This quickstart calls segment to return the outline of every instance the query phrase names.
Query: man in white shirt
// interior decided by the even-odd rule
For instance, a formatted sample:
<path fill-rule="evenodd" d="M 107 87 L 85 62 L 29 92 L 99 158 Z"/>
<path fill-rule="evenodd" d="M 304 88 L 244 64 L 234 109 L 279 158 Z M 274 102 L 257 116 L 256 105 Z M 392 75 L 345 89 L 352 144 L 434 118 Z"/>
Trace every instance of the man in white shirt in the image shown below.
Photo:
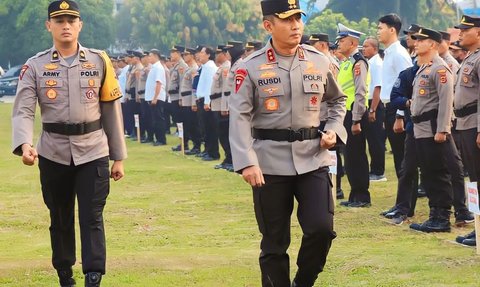
<path fill-rule="evenodd" d="M 377 39 L 373 37 L 368 37 L 363 44 L 363 55 L 368 59 L 370 75 L 369 97 L 368 127 L 366 130 L 366 136 L 371 160 L 370 165 L 370 181 L 385 181 L 385 135 L 384 123 L 385 111 L 384 105 L 380 99 L 382 69 L 383 61 L 378 53 L 379 49 L 379 44 Z"/>
<path fill-rule="evenodd" d="M 199 52 L 197 55 L 199 61 L 202 66 L 202 70 L 196 92 L 197 101 L 199 116 L 203 117 L 203 121 L 205 130 L 205 147 L 206 155 L 201 159 L 206 161 L 217 160 L 220 158 L 219 150 L 218 135 L 216 128 L 216 124 L 213 113 L 210 108 L 210 101 L 211 89 L 214 77 L 215 74 L 218 68 L 213 61 L 215 58 L 215 53 L 213 49 L 209 47 L 199 47 Z"/>
<path fill-rule="evenodd" d="M 151 68 L 146 81 L 145 94 L 145 100 L 151 109 L 149 114 L 152 125 L 152 130 L 147 132 L 150 135 L 155 135 L 155 141 L 152 142 L 154 146 L 166 145 L 165 128 L 166 127 L 165 120 L 165 116 L 164 112 L 166 97 L 166 91 L 165 87 L 166 81 L 166 76 L 164 68 L 160 61 L 161 53 L 156 49 L 152 49 L 149 54 L 149 59 L 151 64 Z"/>
<path fill-rule="evenodd" d="M 412 61 L 406 49 L 400 43 L 398 39 L 398 35 L 401 29 L 401 20 L 397 14 L 387 14 L 379 19 L 377 34 L 378 39 L 385 47 L 385 53 L 382 71 L 382 84 L 380 94 L 381 101 L 386 105 L 385 126 L 386 134 L 391 146 L 393 154 L 396 173 L 398 178 L 404 151 L 405 132 L 399 133 L 394 133 L 393 126 L 396 116 L 396 110 L 391 108 L 389 104 L 390 100 L 390 94 L 399 73 L 407 68 L 412 66 Z"/>

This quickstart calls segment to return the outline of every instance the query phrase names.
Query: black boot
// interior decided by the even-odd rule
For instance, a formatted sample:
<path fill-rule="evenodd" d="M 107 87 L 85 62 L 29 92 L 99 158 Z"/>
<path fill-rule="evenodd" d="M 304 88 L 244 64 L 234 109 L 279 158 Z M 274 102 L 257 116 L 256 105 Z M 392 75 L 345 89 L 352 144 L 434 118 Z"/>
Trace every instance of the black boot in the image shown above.
<path fill-rule="evenodd" d="M 71 267 L 70 269 L 58 270 L 57 271 L 58 276 L 59 278 L 59 282 L 61 287 L 72 287 L 76 286 L 76 282 L 75 281 L 72 277 L 73 277 L 73 273 Z"/>
<path fill-rule="evenodd" d="M 450 232 L 451 228 L 449 219 L 450 217 L 450 211 L 447 209 L 431 207 L 429 219 L 421 224 L 414 223 L 410 225 L 411 229 L 423 232 Z"/>
<path fill-rule="evenodd" d="M 99 287 L 101 282 L 102 274 L 98 272 L 90 272 L 85 275 L 85 287 Z"/>

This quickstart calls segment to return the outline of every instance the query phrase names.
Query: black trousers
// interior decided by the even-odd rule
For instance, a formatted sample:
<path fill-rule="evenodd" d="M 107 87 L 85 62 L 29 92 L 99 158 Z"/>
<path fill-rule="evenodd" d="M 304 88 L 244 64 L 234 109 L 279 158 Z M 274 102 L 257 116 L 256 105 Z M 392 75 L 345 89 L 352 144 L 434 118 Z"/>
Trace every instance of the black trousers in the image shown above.
<path fill-rule="evenodd" d="M 385 142 L 386 140 L 384 124 L 385 118 L 385 110 L 384 106 L 382 102 L 380 102 L 375 113 L 376 115 L 376 120 L 372 123 L 368 122 L 368 128 L 365 129 L 365 133 L 368 144 L 368 148 L 371 160 L 370 165 L 370 173 L 377 175 L 383 175 L 385 172 Z M 370 106 L 372 100 L 369 100 Z"/>
<path fill-rule="evenodd" d="M 480 183 L 480 150 L 477 146 L 476 142 L 477 134 L 477 130 L 475 127 L 474 129 L 464 130 L 459 130 L 462 152 L 462 154 L 465 160 L 465 165 L 469 175 L 470 181 Z"/>
<path fill-rule="evenodd" d="M 193 148 L 200 149 L 201 145 L 200 131 L 198 125 L 197 113 L 192 111 L 191 106 L 182 107 L 184 106 L 180 107 L 180 111 L 182 115 L 184 126 L 184 132 L 185 136 L 184 141 L 187 141 L 184 143 L 186 150 L 188 146 L 188 140 L 191 140 L 193 143 Z"/>
<path fill-rule="evenodd" d="M 351 190 L 348 201 L 353 202 L 371 202 L 369 190 L 369 175 L 368 160 L 366 152 L 366 140 L 364 131 L 357 135 L 353 135 L 351 131 L 352 121 L 352 115 L 351 111 L 347 111 L 344 122 L 344 125 L 347 131 L 348 137 L 345 149 L 345 166 L 347 177 L 351 187 Z M 366 129 L 368 120 L 367 120 L 366 112 L 361 121 L 361 125 L 362 129 Z"/>
<path fill-rule="evenodd" d="M 180 109 L 179 100 L 172 100 L 170 104 L 170 111 L 172 118 L 173 123 L 175 124 L 181 122 L 183 122 L 183 120 L 181 116 Z"/>
<path fill-rule="evenodd" d="M 131 134 L 131 132 L 133 129 L 133 125 L 131 121 L 129 120 L 128 107 L 128 102 L 124 102 L 121 104 L 122 110 L 122 114 L 124 126 L 124 133 L 127 134 Z"/>
<path fill-rule="evenodd" d="M 132 136 L 136 135 L 136 131 L 134 118 L 135 108 L 135 101 L 131 99 L 127 99 L 125 103 L 124 104 L 124 117 L 126 125 L 125 126 L 127 133 Z"/>
<path fill-rule="evenodd" d="M 219 149 L 218 130 L 217 125 L 213 111 L 204 111 L 204 99 L 202 98 L 197 101 L 198 112 L 200 117 L 202 117 L 203 128 L 205 133 L 205 152 L 211 157 L 216 158 L 220 158 Z"/>
<path fill-rule="evenodd" d="M 148 102 L 143 99 L 141 99 L 140 106 L 140 127 L 142 139 L 144 136 L 146 139 L 153 140 L 153 135 L 154 135 L 153 131 L 152 120 L 151 110 Z"/>
<path fill-rule="evenodd" d="M 426 191 L 430 208 L 438 208 L 450 210 L 452 205 L 453 197 L 451 178 L 448 168 L 447 162 L 448 158 L 446 154 L 450 152 L 451 147 L 453 143 L 450 135 L 447 136 L 447 141 L 443 143 L 436 143 L 433 137 L 416 139 L 416 145 L 417 155 L 422 174 L 422 183 Z"/>
<path fill-rule="evenodd" d="M 40 177 L 42 188 L 43 199 L 50 212 L 51 223 L 50 228 L 52 255 L 52 262 L 55 269 L 60 270 L 68 269 L 75 264 L 76 259 L 75 252 L 75 237 L 74 220 L 75 196 L 77 196 L 78 206 L 81 244 L 82 264 L 83 273 L 96 272 L 105 273 L 106 249 L 103 216 L 103 211 L 109 191 L 109 164 L 108 157 L 101 158 L 85 164 L 74 166 L 73 163 L 69 166 L 56 163 L 40 156 L 39 161 Z"/>
<path fill-rule="evenodd" d="M 416 205 L 417 198 L 418 182 L 419 175 L 418 172 L 418 166 L 419 168 L 416 146 L 416 142 L 413 133 L 406 133 L 404 153 L 401 169 L 399 173 L 396 203 L 396 207 L 402 214 L 406 215 L 413 216 Z"/>
<path fill-rule="evenodd" d="M 397 178 L 399 178 L 399 174 L 401 167 L 403 159 L 404 153 L 404 145 L 406 134 L 405 132 L 401 133 L 395 133 L 393 130 L 393 126 L 395 121 L 396 113 L 396 109 L 391 108 L 387 102 L 385 112 L 385 125 L 386 135 L 389 141 L 393 154 L 395 170 L 396 170 Z"/>
<path fill-rule="evenodd" d="M 328 168 L 322 168 L 305 174 L 294 176 L 286 176 L 264 175 L 266 185 L 258 188 L 253 187 L 253 199 L 256 219 L 262 236 L 261 245 L 261 252 L 259 260 L 262 276 L 262 286 L 275 287 L 290 287 L 289 258 L 287 252 L 290 242 L 290 236 L 291 216 L 294 204 L 294 197 L 298 203 L 297 217 L 303 232 L 302 242 L 298 255 L 297 263 L 298 269 L 295 279 L 298 286 L 312 286 L 319 274 L 323 270 L 332 241 L 336 236 L 333 226 L 334 205 L 331 190 L 331 183 L 328 173 Z"/>
<path fill-rule="evenodd" d="M 216 111 L 218 112 L 214 112 L 215 114 L 216 119 L 218 127 L 218 135 L 219 141 L 225 153 L 225 158 L 222 163 L 228 164 L 232 164 L 232 158 L 230 145 L 229 138 L 229 116 L 223 116 L 222 117 L 221 112 Z"/>
<path fill-rule="evenodd" d="M 156 104 L 157 105 L 152 105 L 150 101 L 149 103 L 150 113 L 151 117 L 152 129 L 153 134 L 155 137 L 156 142 L 161 143 L 166 143 L 166 138 L 165 134 L 166 130 L 165 107 L 165 102 L 158 100 Z"/>

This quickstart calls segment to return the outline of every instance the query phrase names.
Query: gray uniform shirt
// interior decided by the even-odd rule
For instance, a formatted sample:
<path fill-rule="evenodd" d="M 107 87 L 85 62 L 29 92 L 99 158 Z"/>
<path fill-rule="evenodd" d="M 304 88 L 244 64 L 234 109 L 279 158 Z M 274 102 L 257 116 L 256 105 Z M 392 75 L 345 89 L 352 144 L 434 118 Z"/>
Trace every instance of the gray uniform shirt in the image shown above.
<path fill-rule="evenodd" d="M 224 87 L 226 83 L 229 71 L 231 67 L 231 61 L 225 61 L 217 70 L 214 76 L 212 84 L 211 91 L 210 100 L 211 98 L 210 106 L 212 111 L 221 111 L 221 107 L 222 95 L 224 91 Z"/>
<path fill-rule="evenodd" d="M 170 71 L 170 75 L 168 87 L 168 93 L 171 101 L 175 101 L 180 99 L 180 84 L 182 79 L 185 72 L 188 68 L 188 66 L 183 59 L 180 59 Z"/>
<path fill-rule="evenodd" d="M 228 74 L 223 86 L 223 92 L 221 100 L 221 111 L 229 111 L 229 100 L 234 91 L 235 81 L 234 79 L 236 70 L 238 68 L 239 64 L 243 59 L 240 58 L 231 66 L 228 72 Z"/>
<path fill-rule="evenodd" d="M 412 116 L 418 116 L 426 112 L 433 110 L 438 110 L 436 131 L 432 131 L 432 126 L 430 121 L 426 121 L 419 123 L 414 123 L 414 134 L 415 138 L 427 138 L 434 137 L 435 133 L 451 133 L 451 117 L 453 110 L 453 93 L 454 83 L 452 73 L 443 59 L 437 55 L 430 64 L 425 64 L 420 67 L 413 82 L 413 89 L 411 109 Z"/>
<path fill-rule="evenodd" d="M 336 80 L 340 67 L 338 61 L 329 54 L 325 55 L 327 56 L 330 62 L 329 70 L 333 75 Z M 322 101 L 320 110 L 321 112 L 321 116 L 320 114 L 321 121 L 326 121 L 328 117 L 328 107 L 326 101 Z"/>
<path fill-rule="evenodd" d="M 18 155 L 22 155 L 21 144 L 28 144 L 33 145 L 34 119 L 37 102 L 41 110 L 41 119 L 43 123 L 87 123 L 101 119 L 102 129 L 87 134 L 70 136 L 42 131 L 37 146 L 38 154 L 52 161 L 66 165 L 70 165 L 72 158 L 75 165 L 83 164 L 108 155 L 111 160 L 123 160 L 127 157 L 124 135 L 121 106 L 119 100 L 108 102 L 99 102 L 100 91 L 103 81 L 105 64 L 100 55 L 101 51 L 80 47 L 77 56 L 70 66 L 54 47 L 38 54 L 27 61 L 19 78 L 18 87 L 12 114 L 13 140 L 12 144 L 13 152 Z"/>
<path fill-rule="evenodd" d="M 448 50 L 442 58 L 446 63 L 450 70 L 451 70 L 454 77 L 454 81 L 456 81 L 456 77 L 460 67 L 460 65 L 456 59 L 451 55 L 449 51 Z"/>
<path fill-rule="evenodd" d="M 193 97 L 192 92 L 193 86 L 192 88 L 193 80 L 193 79 L 196 74 L 198 70 L 198 66 L 195 62 L 195 64 L 189 67 L 188 68 L 185 73 L 183 77 L 180 85 L 181 105 L 186 107 L 188 106 L 192 106 Z"/>
<path fill-rule="evenodd" d="M 477 104 L 478 107 L 480 104 L 479 98 L 480 92 L 480 83 L 479 79 L 480 67 L 480 49 L 477 49 L 474 53 L 469 53 L 460 66 L 455 85 L 454 105 L 455 109 L 460 109 L 464 107 Z M 476 113 L 463 117 L 457 117 L 457 121 L 456 130 L 466 130 L 476 128 L 480 132 L 480 113 Z"/>
<path fill-rule="evenodd" d="M 233 159 L 234 169 L 238 171 L 253 165 L 259 166 L 264 174 L 279 175 L 294 175 L 303 174 L 331 164 L 328 150 L 320 148 L 320 139 L 290 142 L 282 141 L 260 140 L 252 139 L 251 128 L 268 129 L 294 129 L 317 127 L 320 125 L 320 103 L 324 97 L 327 102 L 329 110 L 328 117 L 325 129 L 335 131 L 338 137 L 337 141 L 346 142 L 347 135 L 343 123 L 346 111 L 345 106 L 346 97 L 341 91 L 328 67 L 329 63 L 328 58 L 311 47 L 304 45 L 300 45 L 290 65 L 284 61 L 279 61 L 270 41 L 264 48 L 254 53 L 239 63 L 235 76 L 235 85 L 234 92 L 230 99 L 230 141 Z"/>

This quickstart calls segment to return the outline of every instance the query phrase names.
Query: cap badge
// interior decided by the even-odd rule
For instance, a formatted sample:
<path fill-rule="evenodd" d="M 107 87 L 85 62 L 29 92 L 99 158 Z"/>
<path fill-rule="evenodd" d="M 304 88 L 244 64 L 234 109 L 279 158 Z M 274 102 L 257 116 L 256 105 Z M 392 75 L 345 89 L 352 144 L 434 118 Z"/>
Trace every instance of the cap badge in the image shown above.
<path fill-rule="evenodd" d="M 60 4 L 59 8 L 60 6 L 60 9 L 65 10 L 69 8 L 70 7 L 68 3 L 65 1 L 64 1 Z"/>
<path fill-rule="evenodd" d="M 289 8 L 289 9 L 293 9 L 297 8 L 296 1 L 297 0 L 288 0 Z"/>

